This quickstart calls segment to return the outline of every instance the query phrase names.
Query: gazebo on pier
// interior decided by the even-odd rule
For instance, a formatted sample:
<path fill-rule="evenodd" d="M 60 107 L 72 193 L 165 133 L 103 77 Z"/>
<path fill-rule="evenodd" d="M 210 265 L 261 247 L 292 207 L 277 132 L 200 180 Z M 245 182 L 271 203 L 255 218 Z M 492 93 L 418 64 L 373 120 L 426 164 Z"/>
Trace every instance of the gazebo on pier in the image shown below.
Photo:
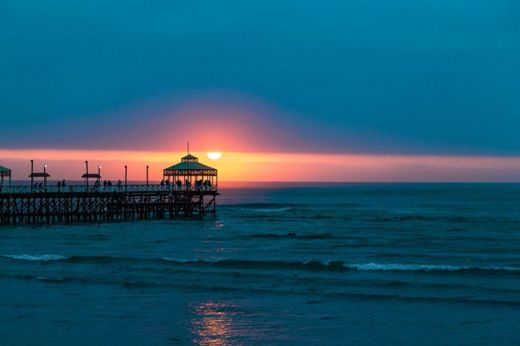
<path fill-rule="evenodd" d="M 47 181 L 50 176 L 47 172 L 47 166 L 45 163 L 43 167 L 43 172 L 34 172 L 34 160 L 31 160 L 31 172 L 29 176 L 30 179 L 31 177 L 31 192 L 35 186 L 34 183 L 34 179 L 37 178 L 43 178 L 43 187 L 46 188 L 47 186 Z"/>
<path fill-rule="evenodd" d="M 47 172 L 34 172 L 29 175 L 29 176 L 31 179 L 31 186 L 34 187 L 34 179 L 37 178 L 43 178 L 43 187 L 46 188 L 47 186 L 47 181 L 50 176 Z M 40 187 L 42 186 L 41 184 Z"/>
<path fill-rule="evenodd" d="M 89 173 L 89 162 L 85 161 L 86 172 L 82 175 L 82 179 L 84 179 L 85 184 L 88 190 L 89 184 L 89 179 L 94 179 L 95 183 L 99 188 L 100 185 L 102 176 L 101 175 L 101 166 L 98 166 L 97 171 L 97 173 Z"/>
<path fill-rule="evenodd" d="M 203 191 L 216 190 L 218 185 L 218 174 L 217 169 L 211 167 L 203 164 L 198 161 L 198 158 L 192 155 L 188 152 L 186 156 L 182 157 L 181 162 L 167 168 L 163 170 L 163 179 L 166 184 L 173 184 L 177 190 L 188 190 Z"/>
<path fill-rule="evenodd" d="M 6 167 L 0 166 L 0 191 L 3 187 L 5 178 L 8 178 L 9 184 L 10 187 L 11 185 L 11 175 L 12 171 Z"/>

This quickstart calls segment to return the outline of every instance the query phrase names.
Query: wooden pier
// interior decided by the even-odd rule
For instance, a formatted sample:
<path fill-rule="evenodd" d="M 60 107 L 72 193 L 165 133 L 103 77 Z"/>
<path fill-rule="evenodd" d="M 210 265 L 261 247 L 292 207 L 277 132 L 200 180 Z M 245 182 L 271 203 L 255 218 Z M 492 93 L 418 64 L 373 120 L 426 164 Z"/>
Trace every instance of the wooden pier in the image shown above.
<path fill-rule="evenodd" d="M 216 169 L 198 162 L 198 158 L 190 154 L 188 145 L 187 155 L 182 158 L 180 162 L 163 170 L 163 179 L 160 184 L 148 184 L 148 165 L 146 169 L 146 184 L 138 185 L 128 185 L 126 165 L 124 183 L 120 179 L 116 186 L 105 180 L 101 185 L 101 166 L 98 166 L 97 173 L 90 173 L 88 169 L 88 161 L 85 161 L 86 173 L 81 177 L 85 179 L 85 185 L 67 185 L 64 180 L 48 185 L 50 176 L 45 165 L 42 172 L 34 172 L 34 161 L 30 160 L 30 186 L 11 186 L 11 170 L 0 165 L 0 225 L 69 223 L 86 222 L 102 222 L 193 217 L 202 217 L 206 215 L 216 215 L 216 198 L 218 194 L 218 173 Z M 4 186 L 4 180 L 7 176 L 9 182 L 8 186 Z M 94 185 L 89 184 L 89 179 L 94 179 Z M 39 178 L 43 178 L 43 182 L 34 182 Z"/>
<path fill-rule="evenodd" d="M 206 215 L 216 215 L 216 197 L 218 193 L 215 189 L 209 190 L 177 190 L 172 187 L 157 185 L 133 185 L 120 189 L 114 188 L 110 189 L 86 190 L 81 186 L 71 186 L 66 189 L 41 191 L 24 191 L 28 188 L 13 188 L 0 193 L 0 225 L 37 224 L 70 223 L 87 222 L 106 222 L 191 217 L 202 217 Z"/>

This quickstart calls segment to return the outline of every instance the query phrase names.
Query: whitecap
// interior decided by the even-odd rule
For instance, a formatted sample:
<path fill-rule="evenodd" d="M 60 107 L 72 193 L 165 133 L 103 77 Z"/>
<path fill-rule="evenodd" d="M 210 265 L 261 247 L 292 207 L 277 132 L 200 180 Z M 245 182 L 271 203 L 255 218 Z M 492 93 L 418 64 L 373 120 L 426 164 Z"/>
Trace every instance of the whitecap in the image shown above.
<path fill-rule="evenodd" d="M 26 254 L 22 254 L 20 255 L 3 255 L 2 257 L 8 258 L 16 260 L 33 261 L 59 261 L 67 259 L 67 257 L 59 255 L 52 254 L 32 255 Z"/>
<path fill-rule="evenodd" d="M 491 271 L 520 271 L 520 268 L 512 267 L 476 267 L 464 266 L 442 265 L 411 264 L 385 263 L 366 263 L 362 264 L 350 264 L 346 266 L 347 268 L 362 271 L 441 271 L 445 272 L 466 271 L 474 270 Z"/>

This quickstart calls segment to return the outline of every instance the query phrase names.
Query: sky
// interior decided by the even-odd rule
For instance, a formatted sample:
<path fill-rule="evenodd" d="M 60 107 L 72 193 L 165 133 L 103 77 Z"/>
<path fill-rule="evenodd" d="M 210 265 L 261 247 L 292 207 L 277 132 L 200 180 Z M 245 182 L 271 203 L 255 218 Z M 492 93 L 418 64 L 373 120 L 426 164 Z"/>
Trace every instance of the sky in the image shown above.
<path fill-rule="evenodd" d="M 211 162 L 225 180 L 428 181 L 520 181 L 520 2 L 512 0 L 420 0 L 312 1 L 306 0 L 142 1 L 0 0 L 0 165 L 12 167 L 15 179 L 26 178 L 29 158 L 54 168 L 53 178 L 79 174 L 85 159 L 104 166 L 109 178 L 116 179 L 125 163 L 131 166 L 131 177 L 138 180 L 147 163 L 153 167 L 152 177 L 159 179 L 162 168 L 179 161 L 188 139 L 203 162 L 207 151 L 223 151 L 222 160 Z"/>

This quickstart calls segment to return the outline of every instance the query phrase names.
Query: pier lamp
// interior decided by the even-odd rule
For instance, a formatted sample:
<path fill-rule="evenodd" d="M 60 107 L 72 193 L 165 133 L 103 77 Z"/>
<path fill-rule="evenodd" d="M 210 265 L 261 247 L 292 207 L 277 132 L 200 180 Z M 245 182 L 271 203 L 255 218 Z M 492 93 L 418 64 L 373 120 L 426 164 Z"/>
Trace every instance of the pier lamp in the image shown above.
<path fill-rule="evenodd" d="M 128 168 L 126 164 L 125 167 L 125 191 L 127 188 L 127 180 L 128 174 L 127 176 L 128 170 Z"/>
<path fill-rule="evenodd" d="M 98 183 L 100 183 L 101 175 L 101 168 L 103 167 L 99 166 L 98 167 Z"/>
<path fill-rule="evenodd" d="M 147 165 L 146 168 L 146 185 L 149 185 L 149 165 Z"/>
<path fill-rule="evenodd" d="M 44 164 L 44 170 L 43 168 L 44 178 L 44 186 L 46 189 L 47 185 L 47 173 L 46 175 L 47 164 Z"/>
<path fill-rule="evenodd" d="M 89 182 L 89 176 L 88 165 L 88 161 L 85 161 L 86 169 L 86 173 L 85 178 L 86 176 L 86 186 L 88 192 Z"/>
<path fill-rule="evenodd" d="M 30 178 L 31 176 L 31 192 L 33 191 L 34 183 L 34 175 L 33 177 L 34 169 L 34 160 L 30 160 L 31 164 L 31 173 Z"/>

